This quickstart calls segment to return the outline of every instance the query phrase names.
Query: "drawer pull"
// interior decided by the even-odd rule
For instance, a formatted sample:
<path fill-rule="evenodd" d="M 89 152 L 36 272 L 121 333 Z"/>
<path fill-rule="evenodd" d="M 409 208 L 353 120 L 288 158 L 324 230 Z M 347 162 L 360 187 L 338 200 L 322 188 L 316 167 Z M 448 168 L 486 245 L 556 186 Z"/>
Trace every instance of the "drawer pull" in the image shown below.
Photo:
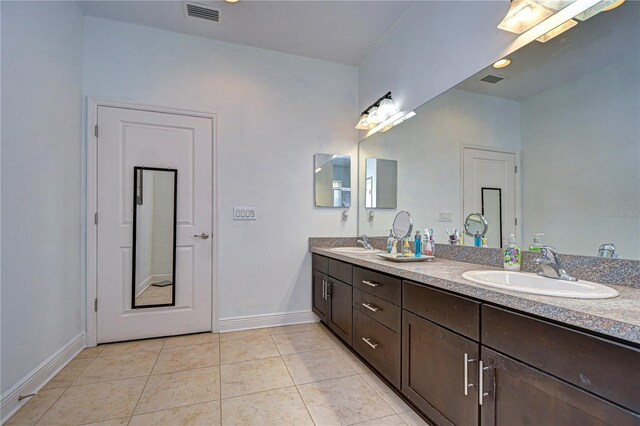
<path fill-rule="evenodd" d="M 468 388 L 472 387 L 475 385 L 469 383 L 468 380 L 468 364 L 476 361 L 475 359 L 471 359 L 469 358 L 467 353 L 464 353 L 464 395 L 467 396 L 468 394 Z"/>
<path fill-rule="evenodd" d="M 362 280 L 362 283 L 369 286 L 374 288 L 378 286 L 379 286 L 379 284 L 375 282 L 367 280 Z"/>
<path fill-rule="evenodd" d="M 372 343 L 369 338 L 362 337 L 362 340 L 370 346 L 371 348 L 376 349 L 378 345 L 377 343 Z"/>
<path fill-rule="evenodd" d="M 479 399 L 479 405 L 482 406 L 483 404 L 483 398 L 484 396 L 488 396 L 489 394 L 488 392 L 484 392 L 484 381 L 483 379 L 484 371 L 489 369 L 489 367 L 484 367 L 483 365 L 483 361 L 479 361 L 479 382 L 478 387 L 479 391 L 478 395 Z"/>
<path fill-rule="evenodd" d="M 373 312 L 377 312 L 379 309 L 380 308 L 371 305 L 367 303 L 362 303 L 362 306 L 368 309 Z"/>

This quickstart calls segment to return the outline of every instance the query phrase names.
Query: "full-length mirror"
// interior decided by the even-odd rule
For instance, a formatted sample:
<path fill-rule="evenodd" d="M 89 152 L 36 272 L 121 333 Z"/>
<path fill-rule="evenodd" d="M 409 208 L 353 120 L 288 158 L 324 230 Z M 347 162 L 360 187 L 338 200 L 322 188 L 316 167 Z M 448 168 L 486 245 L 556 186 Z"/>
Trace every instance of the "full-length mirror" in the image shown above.
<path fill-rule="evenodd" d="M 347 155 L 329 154 L 315 154 L 314 158 L 315 180 L 315 203 L 316 207 L 351 207 L 351 157 Z"/>
<path fill-rule="evenodd" d="M 398 210 L 411 210 L 415 228 L 433 228 L 436 242 L 448 243 L 447 234 L 464 228 L 464 220 L 472 213 L 482 213 L 488 224 L 486 236 L 487 247 L 505 247 L 510 234 L 515 234 L 517 243 L 525 250 L 544 244 L 556 247 L 560 253 L 640 259 L 640 24 L 640 2 L 627 1 L 616 8 L 598 14 L 576 25 L 546 42 L 534 41 L 508 56 L 509 66 L 489 66 L 415 110 L 416 116 L 385 131 L 371 135 L 359 143 L 359 232 L 372 236 L 385 236 Z M 367 168 L 369 158 L 382 158 L 397 161 L 397 209 L 375 211 L 374 220 L 369 219 Z M 473 246 L 474 238 L 466 237 L 463 244 Z M 608 250 L 598 250 L 605 243 Z"/>
<path fill-rule="evenodd" d="M 146 167 L 134 167 L 134 187 L 132 271 L 133 281 L 132 308 L 143 308 L 175 305 L 175 251 L 177 170 Z"/>

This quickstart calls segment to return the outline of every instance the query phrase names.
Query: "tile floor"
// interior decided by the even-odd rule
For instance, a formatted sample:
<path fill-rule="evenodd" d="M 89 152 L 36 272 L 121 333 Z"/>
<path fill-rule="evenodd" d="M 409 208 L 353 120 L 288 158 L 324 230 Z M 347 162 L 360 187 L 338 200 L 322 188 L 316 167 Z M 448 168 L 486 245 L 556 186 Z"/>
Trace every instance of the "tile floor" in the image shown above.
<path fill-rule="evenodd" d="M 320 324 L 298 325 L 220 334 L 209 333 L 106 345 L 85 349 L 19 411 L 9 421 L 6 425 L 218 425 L 315 425 L 427 425 L 414 412 L 337 339 Z"/>
<path fill-rule="evenodd" d="M 145 290 L 136 297 L 136 306 L 148 305 L 165 304 L 170 304 L 172 300 L 173 296 L 173 285 L 159 286 L 149 285 Z"/>

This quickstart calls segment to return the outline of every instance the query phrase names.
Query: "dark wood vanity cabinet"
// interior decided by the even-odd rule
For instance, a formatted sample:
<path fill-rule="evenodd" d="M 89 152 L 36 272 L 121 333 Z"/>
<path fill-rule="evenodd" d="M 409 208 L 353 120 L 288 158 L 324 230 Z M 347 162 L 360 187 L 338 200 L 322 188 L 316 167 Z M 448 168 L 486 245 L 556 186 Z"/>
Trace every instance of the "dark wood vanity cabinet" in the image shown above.
<path fill-rule="evenodd" d="M 609 425 L 624 426 L 640 425 L 640 417 L 632 412 L 545 373 L 524 364 L 485 347 L 482 347 L 481 356 L 483 364 L 483 377 L 481 415 L 481 425 L 486 426 L 539 425 L 569 425 L 592 426 Z M 638 376 L 633 371 L 629 373 Z"/>
<path fill-rule="evenodd" d="M 350 345 L 352 344 L 352 293 L 350 269 L 353 267 L 349 264 L 313 254 L 312 259 L 312 292 L 313 296 L 312 303 L 312 310 L 317 315 L 341 338 Z M 331 274 L 340 276 L 344 281 L 338 279 Z"/>
<path fill-rule="evenodd" d="M 525 314 L 519 313 L 446 291 L 313 254 L 313 311 L 401 394 L 436 425 L 504 426 L 523 425 L 629 425 L 640 426 L 640 349 Z"/>

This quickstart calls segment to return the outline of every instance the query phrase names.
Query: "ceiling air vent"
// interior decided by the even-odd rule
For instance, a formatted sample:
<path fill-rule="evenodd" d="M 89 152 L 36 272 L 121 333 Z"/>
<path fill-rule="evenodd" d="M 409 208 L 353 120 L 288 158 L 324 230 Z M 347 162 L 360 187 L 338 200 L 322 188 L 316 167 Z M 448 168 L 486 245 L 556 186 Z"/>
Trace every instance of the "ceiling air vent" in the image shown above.
<path fill-rule="evenodd" d="M 220 10 L 206 4 L 195 2 L 183 2 L 185 16 L 195 18 L 201 19 L 217 23 L 221 22 Z"/>
<path fill-rule="evenodd" d="M 488 75 L 481 79 L 481 81 L 482 81 L 494 84 L 504 79 L 504 78 L 499 76 L 493 75 Z"/>

